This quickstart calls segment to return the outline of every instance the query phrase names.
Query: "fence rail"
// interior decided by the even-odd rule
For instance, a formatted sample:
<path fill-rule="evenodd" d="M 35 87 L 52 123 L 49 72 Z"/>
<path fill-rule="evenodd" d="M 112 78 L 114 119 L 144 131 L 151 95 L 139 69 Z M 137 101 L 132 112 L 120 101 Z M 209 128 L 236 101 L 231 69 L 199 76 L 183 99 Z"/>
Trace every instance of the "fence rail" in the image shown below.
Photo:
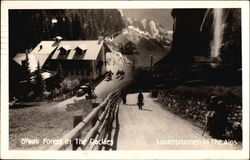
<path fill-rule="evenodd" d="M 83 150 L 116 150 L 116 141 L 117 133 L 119 129 L 118 116 L 119 104 L 121 100 L 120 95 L 120 90 L 115 90 L 108 95 L 103 102 L 96 107 L 82 120 L 78 118 L 78 122 L 73 122 L 79 124 L 74 124 L 75 126 L 74 128 L 61 138 L 62 142 L 71 142 L 69 143 L 63 143 L 51 146 L 48 150 L 66 150 L 70 144 L 73 150 L 77 150 L 79 146 Z M 92 122 L 93 127 L 90 130 L 86 135 L 82 135 L 83 130 Z M 81 141 L 85 143 L 79 143 L 79 140 L 83 140 Z M 101 144 L 97 142 L 103 142 Z M 90 145 L 90 140 L 92 142 Z M 97 145 L 92 145 L 95 144 Z"/>

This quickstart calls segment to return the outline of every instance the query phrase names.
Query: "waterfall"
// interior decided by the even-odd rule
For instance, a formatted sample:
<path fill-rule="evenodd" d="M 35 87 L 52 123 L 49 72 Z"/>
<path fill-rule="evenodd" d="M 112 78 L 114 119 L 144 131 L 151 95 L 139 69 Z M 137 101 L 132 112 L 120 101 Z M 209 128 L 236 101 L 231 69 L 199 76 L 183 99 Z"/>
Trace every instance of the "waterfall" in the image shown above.
<path fill-rule="evenodd" d="M 220 53 L 220 50 L 223 38 L 224 23 L 223 20 L 223 9 L 213 9 L 214 13 L 214 28 L 213 39 L 211 47 L 211 57 L 218 57 Z"/>

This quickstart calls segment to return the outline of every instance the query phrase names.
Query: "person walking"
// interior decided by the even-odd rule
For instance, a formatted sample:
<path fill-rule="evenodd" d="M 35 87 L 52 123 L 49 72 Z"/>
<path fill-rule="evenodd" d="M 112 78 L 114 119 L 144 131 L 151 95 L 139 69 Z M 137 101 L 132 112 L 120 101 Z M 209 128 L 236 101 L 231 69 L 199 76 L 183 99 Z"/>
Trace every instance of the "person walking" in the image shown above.
<path fill-rule="evenodd" d="M 116 74 L 116 76 L 119 76 L 120 75 L 120 71 L 119 68 Z"/>
<path fill-rule="evenodd" d="M 113 71 L 112 73 L 111 69 L 108 73 L 109 80 L 112 80 Z"/>
<path fill-rule="evenodd" d="M 225 130 L 228 122 L 227 119 L 227 115 L 226 106 L 224 101 L 219 101 L 216 106 L 215 108 L 214 125 L 212 131 L 212 133 L 213 137 L 221 139 L 223 139 L 224 133 L 225 135 Z"/>
<path fill-rule="evenodd" d="M 144 98 L 141 90 L 140 89 L 138 96 L 138 103 L 137 104 L 139 109 L 142 110 L 142 106 L 145 104 L 143 102 Z"/>
<path fill-rule="evenodd" d="M 121 95 L 123 103 L 124 104 L 126 104 L 126 99 L 127 93 L 127 89 L 125 87 L 121 89 Z"/>
<path fill-rule="evenodd" d="M 208 111 L 206 115 L 206 124 L 202 134 L 203 135 L 206 130 L 207 130 L 210 135 L 215 138 L 219 138 L 219 139 L 223 138 L 227 124 L 227 115 L 224 101 L 219 101 L 218 97 L 214 96 L 212 96 L 211 99 L 210 104 L 208 107 Z"/>
<path fill-rule="evenodd" d="M 214 122 L 215 108 L 217 104 L 218 100 L 219 99 L 215 96 L 211 96 L 210 100 L 210 104 L 207 108 L 208 110 L 206 114 L 206 123 L 203 133 L 203 135 L 206 129 L 208 131 L 211 136 L 214 125 Z"/>

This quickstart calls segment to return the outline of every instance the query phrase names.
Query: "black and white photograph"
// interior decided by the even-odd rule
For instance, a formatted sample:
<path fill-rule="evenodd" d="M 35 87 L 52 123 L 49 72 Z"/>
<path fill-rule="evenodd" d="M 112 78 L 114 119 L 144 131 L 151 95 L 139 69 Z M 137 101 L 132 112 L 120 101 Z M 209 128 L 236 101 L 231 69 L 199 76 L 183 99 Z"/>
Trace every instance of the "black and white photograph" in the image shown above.
<path fill-rule="evenodd" d="M 43 151 L 39 155 L 51 151 L 60 155 L 59 151 L 67 151 L 71 154 L 86 155 L 96 151 L 100 153 L 118 153 L 124 151 L 138 151 L 142 154 L 151 151 L 156 151 L 162 154 L 166 151 L 165 158 L 169 158 L 166 152 L 177 151 L 209 151 L 206 155 L 199 155 L 207 159 L 212 157 L 232 159 L 224 153 L 243 152 L 242 157 L 236 154 L 237 159 L 247 159 L 246 151 L 250 148 L 245 135 L 249 133 L 249 51 L 249 35 L 244 35 L 249 28 L 242 18 L 245 12 L 250 9 L 231 5 L 209 7 L 201 3 L 200 7 L 185 7 L 176 5 L 172 7 L 161 5 L 157 7 L 143 7 L 123 6 L 124 3 L 109 7 L 108 3 L 115 3 L 102 1 L 105 7 L 85 7 L 83 2 L 75 2 L 75 8 L 69 7 L 57 7 L 47 8 L 33 7 L 8 7 L 5 11 L 7 23 L 5 29 L 7 37 L 5 48 L 1 50 L 1 103 L 1 118 L 5 118 L 6 125 L 1 119 L 1 127 L 5 126 L 6 130 L 1 129 L 1 144 L 10 152 Z M 130 155 L 134 160 L 139 157 Z M 88 2 L 89 6 L 96 3 Z M 220 154 L 216 151 L 226 151 Z M 139 1 L 138 3 L 151 3 Z M 176 152 L 180 157 L 182 153 Z M 211 155 L 213 150 L 216 155 Z"/>

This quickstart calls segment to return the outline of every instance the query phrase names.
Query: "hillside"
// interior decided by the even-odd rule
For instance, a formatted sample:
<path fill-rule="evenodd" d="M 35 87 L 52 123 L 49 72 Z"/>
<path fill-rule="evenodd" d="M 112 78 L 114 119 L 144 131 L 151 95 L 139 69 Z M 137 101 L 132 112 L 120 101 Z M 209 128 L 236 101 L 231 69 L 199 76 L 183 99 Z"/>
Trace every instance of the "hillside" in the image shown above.
<path fill-rule="evenodd" d="M 150 67 L 151 63 L 151 57 L 153 57 L 153 64 L 157 62 L 165 56 L 167 55 L 170 49 L 172 40 L 172 32 L 173 20 L 171 14 L 171 9 L 119 9 L 120 12 L 125 25 L 126 26 L 121 33 L 112 40 L 112 43 L 116 46 L 124 45 L 130 42 L 132 42 L 137 50 L 137 54 L 131 54 L 125 55 L 129 60 L 135 63 L 135 67 L 146 68 Z"/>
<path fill-rule="evenodd" d="M 123 10 L 119 10 L 122 16 L 124 23 L 126 27 L 132 26 L 138 30 L 143 32 L 148 35 L 147 36 L 163 43 L 167 43 L 170 44 L 172 40 L 173 26 L 173 19 L 171 15 L 171 9 L 127 9 Z"/>
<path fill-rule="evenodd" d="M 128 43 L 128 42 L 132 42 L 134 44 L 137 51 L 137 54 L 133 54 L 125 55 L 130 61 L 135 62 L 135 67 L 146 68 L 150 67 L 151 61 L 151 55 L 153 58 L 153 63 L 155 63 L 161 59 L 165 56 L 166 56 L 170 49 L 170 43 L 164 43 L 164 42 L 154 38 L 135 28 L 131 26 L 125 28 L 117 37 L 116 36 L 112 42 L 112 43 L 117 46 L 120 44 L 124 45 Z"/>
<path fill-rule="evenodd" d="M 112 34 L 120 31 L 124 26 L 123 21 L 121 15 L 119 11 L 115 9 L 68 9 L 66 10 L 11 10 L 9 16 L 9 32 L 10 58 L 14 57 L 16 53 L 21 52 L 25 52 L 26 49 L 30 49 L 37 45 L 40 41 L 45 40 L 50 40 L 58 35 L 62 36 L 66 40 L 86 40 L 97 39 L 101 35 L 103 36 Z"/>

